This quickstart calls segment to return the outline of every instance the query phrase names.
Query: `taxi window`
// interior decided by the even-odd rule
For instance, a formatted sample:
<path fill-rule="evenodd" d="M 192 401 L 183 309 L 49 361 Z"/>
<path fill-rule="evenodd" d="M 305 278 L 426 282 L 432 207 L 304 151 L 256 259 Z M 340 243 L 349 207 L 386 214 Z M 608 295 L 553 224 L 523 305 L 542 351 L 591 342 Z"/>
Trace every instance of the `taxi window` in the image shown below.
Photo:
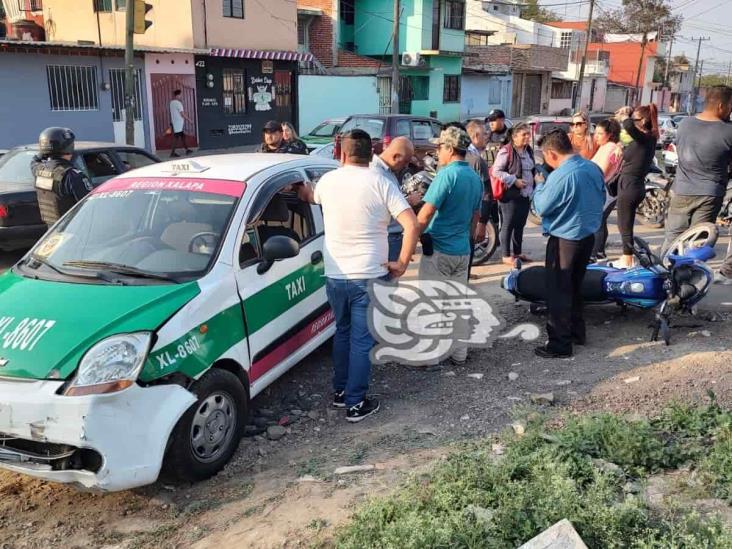
<path fill-rule="evenodd" d="M 316 235 L 312 214 L 311 205 L 300 200 L 294 192 L 279 192 L 271 198 L 258 218 L 250 221 L 241 243 L 240 254 L 240 265 L 261 257 L 263 244 L 273 236 L 286 236 L 302 244 Z"/>
<path fill-rule="evenodd" d="M 196 278 L 208 270 L 226 233 L 231 216 L 238 201 L 238 196 L 229 191 L 205 188 L 200 192 L 139 187 L 120 179 L 110 182 L 93 193 L 34 247 L 30 254 L 42 257 L 54 271 L 69 272 L 75 274 L 92 270 L 89 264 L 100 264 L 99 270 L 112 269 L 109 265 L 122 265 L 148 273 L 184 279 Z M 186 181 L 185 185 L 195 185 Z"/>

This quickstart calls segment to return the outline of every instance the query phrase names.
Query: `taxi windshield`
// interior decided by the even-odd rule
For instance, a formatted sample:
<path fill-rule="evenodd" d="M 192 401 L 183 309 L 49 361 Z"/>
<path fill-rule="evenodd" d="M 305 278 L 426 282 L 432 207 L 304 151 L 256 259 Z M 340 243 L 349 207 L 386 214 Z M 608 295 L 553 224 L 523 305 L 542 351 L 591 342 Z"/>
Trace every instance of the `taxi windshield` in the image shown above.
<path fill-rule="evenodd" d="M 237 193 L 206 192 L 205 185 L 194 193 L 188 188 L 181 190 L 169 185 L 165 189 L 158 185 L 119 185 L 112 181 L 92 194 L 39 241 L 27 257 L 26 268 L 34 269 L 33 276 L 39 276 L 41 272 L 86 278 L 94 278 L 121 283 L 131 278 L 173 282 L 195 279 L 205 273 L 210 267 L 224 237 L 238 198 Z M 243 191 L 243 183 L 221 182 L 237 186 Z"/>

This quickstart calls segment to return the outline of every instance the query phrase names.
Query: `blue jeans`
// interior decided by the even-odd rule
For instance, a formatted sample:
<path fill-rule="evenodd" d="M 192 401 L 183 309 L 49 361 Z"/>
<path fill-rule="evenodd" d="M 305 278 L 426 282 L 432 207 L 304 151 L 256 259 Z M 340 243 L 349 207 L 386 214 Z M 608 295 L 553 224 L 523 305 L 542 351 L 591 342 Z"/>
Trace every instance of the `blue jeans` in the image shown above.
<path fill-rule="evenodd" d="M 326 289 L 328 301 L 335 315 L 336 329 L 333 344 L 333 356 L 334 368 L 333 387 L 336 392 L 345 391 L 345 403 L 348 408 L 363 401 L 368 390 L 371 365 L 369 354 L 375 342 L 369 331 L 367 318 L 369 302 L 368 287 L 369 279 L 342 279 L 326 278 Z"/>
<path fill-rule="evenodd" d="M 403 238 L 403 232 L 397 233 L 388 233 L 388 261 L 393 262 L 398 261 L 400 254 L 402 246 Z"/>

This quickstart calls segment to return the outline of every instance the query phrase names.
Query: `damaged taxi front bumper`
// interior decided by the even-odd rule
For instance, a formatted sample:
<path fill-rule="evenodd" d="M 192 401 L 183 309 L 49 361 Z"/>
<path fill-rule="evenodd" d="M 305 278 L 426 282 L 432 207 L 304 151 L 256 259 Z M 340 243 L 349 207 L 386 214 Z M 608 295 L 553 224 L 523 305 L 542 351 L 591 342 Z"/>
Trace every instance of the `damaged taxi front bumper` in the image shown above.
<path fill-rule="evenodd" d="M 64 396 L 57 394 L 63 382 L 44 380 L 12 380 L 0 378 L 0 468 L 52 481 L 75 484 L 84 488 L 105 491 L 123 490 L 152 483 L 158 478 L 170 434 L 183 413 L 196 401 L 196 397 L 184 388 L 176 385 L 159 385 L 145 388 L 135 385 L 118 393 L 82 396 Z"/>

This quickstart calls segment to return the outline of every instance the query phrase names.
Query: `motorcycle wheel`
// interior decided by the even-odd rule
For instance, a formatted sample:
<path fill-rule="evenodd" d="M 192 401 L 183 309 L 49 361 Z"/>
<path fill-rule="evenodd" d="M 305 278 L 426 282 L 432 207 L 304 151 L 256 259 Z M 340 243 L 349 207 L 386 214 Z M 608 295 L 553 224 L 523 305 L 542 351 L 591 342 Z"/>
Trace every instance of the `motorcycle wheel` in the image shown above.
<path fill-rule="evenodd" d="M 528 219 L 532 224 L 537 225 L 541 225 L 542 223 L 542 217 L 535 211 L 533 201 L 533 199 L 530 203 L 530 210 L 528 215 Z"/>
<path fill-rule="evenodd" d="M 700 223 L 690 228 L 676 238 L 667 249 L 663 253 L 662 261 L 665 266 L 669 264 L 668 258 L 670 254 L 679 255 L 684 255 L 685 252 L 693 248 L 699 248 L 705 246 L 715 247 L 719 234 L 719 228 L 713 223 L 705 222 L 707 223 Z"/>
<path fill-rule="evenodd" d="M 486 226 L 486 236 L 484 240 L 475 244 L 473 256 L 472 265 L 483 265 L 491 258 L 497 248 L 498 236 L 498 232 L 496 226 L 492 223 L 488 222 Z"/>
<path fill-rule="evenodd" d="M 667 194 L 661 189 L 653 189 L 646 190 L 645 198 L 638 207 L 636 213 L 637 220 L 642 224 L 651 228 L 661 228 L 664 226 L 668 202 Z"/>

